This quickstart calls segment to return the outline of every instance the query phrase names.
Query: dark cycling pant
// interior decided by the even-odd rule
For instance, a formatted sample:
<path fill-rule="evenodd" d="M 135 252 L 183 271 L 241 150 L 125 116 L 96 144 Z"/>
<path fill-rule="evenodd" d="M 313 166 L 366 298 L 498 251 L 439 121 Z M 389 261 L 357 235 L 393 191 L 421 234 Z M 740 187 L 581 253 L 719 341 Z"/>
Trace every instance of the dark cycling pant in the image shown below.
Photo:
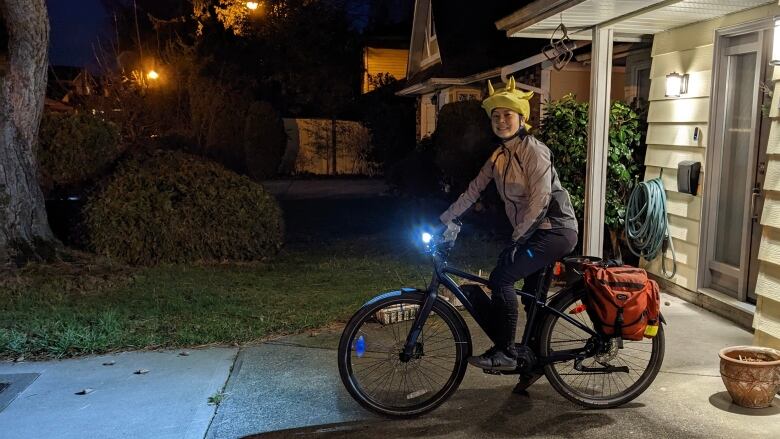
<path fill-rule="evenodd" d="M 577 231 L 570 229 L 537 230 L 525 244 L 518 246 L 513 262 L 506 260 L 499 259 L 497 267 L 491 272 L 489 286 L 492 292 L 489 309 L 490 317 L 483 319 L 488 322 L 488 334 L 498 347 L 513 355 L 518 315 L 518 301 L 514 285 L 519 279 L 525 279 L 522 291 L 534 294 L 540 280 L 541 270 L 570 253 L 574 248 L 577 242 Z"/>

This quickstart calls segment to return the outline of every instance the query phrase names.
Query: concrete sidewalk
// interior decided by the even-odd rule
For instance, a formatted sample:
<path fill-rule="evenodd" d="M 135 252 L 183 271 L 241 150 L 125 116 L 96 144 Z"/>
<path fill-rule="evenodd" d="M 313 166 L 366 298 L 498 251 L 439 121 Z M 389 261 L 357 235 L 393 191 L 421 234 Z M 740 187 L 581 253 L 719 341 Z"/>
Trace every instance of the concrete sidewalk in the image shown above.
<path fill-rule="evenodd" d="M 732 405 L 719 376 L 717 350 L 726 346 L 752 343 L 752 335 L 727 321 L 676 298 L 665 296 L 670 305 L 663 308 L 667 321 L 665 361 L 661 372 L 649 390 L 627 406 L 609 410 L 583 410 L 557 394 L 543 378 L 531 387 L 529 396 L 512 395 L 513 376 L 490 376 L 470 367 L 460 388 L 452 398 L 435 411 L 421 418 L 401 421 L 384 419 L 367 412 L 350 398 L 339 379 L 335 361 L 339 330 L 323 331 L 316 336 L 298 335 L 252 347 L 191 350 L 189 356 L 178 356 L 179 351 L 159 352 L 135 352 L 52 362 L 0 363 L 0 374 L 40 373 L 39 377 L 0 413 L 0 438 L 193 438 L 372 437 L 437 437 L 458 438 L 561 437 L 600 438 L 612 436 L 645 438 L 730 437 L 771 438 L 780 433 L 780 399 L 769 409 L 753 410 L 742 409 Z M 477 351 L 486 348 L 486 339 L 475 326 L 472 330 Z M 224 388 L 224 399 L 217 409 L 207 404 L 207 399 Z M 73 394 L 87 386 L 95 391 L 82 397 Z M 149 369 L 147 374 L 135 375 L 135 369 Z M 102 366 L 108 360 L 115 360 L 114 366 Z"/>
<path fill-rule="evenodd" d="M 0 363 L 0 380 L 6 374 L 41 374 L 0 413 L 0 438 L 57 438 L 61 439 L 100 438 L 203 438 L 213 417 L 216 407 L 208 404 L 208 398 L 223 389 L 237 353 L 238 348 L 210 348 L 201 350 L 185 350 L 189 355 L 178 355 L 183 351 L 149 352 L 131 352 L 58 361 L 9 363 Z M 74 394 L 86 388 L 94 390 L 84 396 Z M 148 373 L 134 374 L 139 369 L 146 369 Z M 112 361 L 114 365 L 102 365 Z"/>

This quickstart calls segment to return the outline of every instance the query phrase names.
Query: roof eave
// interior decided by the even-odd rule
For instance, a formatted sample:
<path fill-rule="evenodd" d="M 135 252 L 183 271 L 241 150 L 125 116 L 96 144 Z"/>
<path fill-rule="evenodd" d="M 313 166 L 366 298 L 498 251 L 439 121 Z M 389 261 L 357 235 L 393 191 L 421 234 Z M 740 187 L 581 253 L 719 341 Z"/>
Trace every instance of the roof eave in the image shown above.
<path fill-rule="evenodd" d="M 495 24 L 498 29 L 504 31 L 509 35 L 523 29 L 547 18 L 562 12 L 586 0 L 537 0 L 521 8 L 512 14 L 497 21 Z"/>

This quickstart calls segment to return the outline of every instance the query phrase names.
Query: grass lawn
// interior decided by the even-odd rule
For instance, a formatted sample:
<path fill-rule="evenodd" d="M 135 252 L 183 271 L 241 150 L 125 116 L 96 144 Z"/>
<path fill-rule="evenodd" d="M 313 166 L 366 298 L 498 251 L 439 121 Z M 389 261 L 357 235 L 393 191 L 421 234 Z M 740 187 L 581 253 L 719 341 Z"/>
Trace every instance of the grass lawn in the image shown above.
<path fill-rule="evenodd" d="M 430 279 L 431 268 L 428 260 L 414 244 L 409 221 L 403 220 L 406 210 L 402 208 L 386 210 L 383 205 L 355 210 L 349 205 L 314 215 L 307 204 L 285 206 L 288 225 L 288 244 L 273 261 L 237 264 L 185 265 L 137 268 L 112 265 L 89 258 L 80 263 L 29 266 L 21 270 L 0 273 L 0 358 L 49 358 L 132 349 L 201 345 L 215 343 L 245 343 L 284 334 L 304 331 L 347 319 L 367 299 L 379 293 L 405 286 L 424 287 Z M 451 258 L 453 264 L 474 271 L 491 269 L 502 244 L 479 233 L 467 233 L 460 240 Z"/>

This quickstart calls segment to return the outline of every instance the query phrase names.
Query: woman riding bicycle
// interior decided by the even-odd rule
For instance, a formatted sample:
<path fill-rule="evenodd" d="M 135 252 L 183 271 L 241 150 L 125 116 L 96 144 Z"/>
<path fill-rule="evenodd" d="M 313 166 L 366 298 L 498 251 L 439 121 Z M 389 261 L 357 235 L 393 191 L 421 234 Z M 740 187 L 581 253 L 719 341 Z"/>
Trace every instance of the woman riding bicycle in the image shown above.
<path fill-rule="evenodd" d="M 518 314 L 518 301 L 514 286 L 519 279 L 525 279 L 523 290 L 530 293 L 538 283 L 539 271 L 571 252 L 577 243 L 578 226 L 568 193 L 561 185 L 553 164 L 553 157 L 548 147 L 528 133 L 530 126 L 526 122 L 530 116 L 530 99 L 533 93 L 517 90 L 514 78 L 510 78 L 505 88 L 496 92 L 488 81 L 489 96 L 481 103 L 490 118 L 493 131 L 500 140 L 500 144 L 462 195 L 439 217 L 447 228 L 444 234 L 445 239 L 454 240 L 460 228 L 454 221 L 474 204 L 490 181 L 494 180 L 499 193 L 505 205 L 505 211 L 513 228 L 511 245 L 502 252 L 498 262 L 489 279 L 492 292 L 489 312 L 491 328 L 488 334 L 495 345 L 480 356 L 470 357 L 467 362 L 482 369 L 511 370 L 516 369 L 515 336 Z"/>

